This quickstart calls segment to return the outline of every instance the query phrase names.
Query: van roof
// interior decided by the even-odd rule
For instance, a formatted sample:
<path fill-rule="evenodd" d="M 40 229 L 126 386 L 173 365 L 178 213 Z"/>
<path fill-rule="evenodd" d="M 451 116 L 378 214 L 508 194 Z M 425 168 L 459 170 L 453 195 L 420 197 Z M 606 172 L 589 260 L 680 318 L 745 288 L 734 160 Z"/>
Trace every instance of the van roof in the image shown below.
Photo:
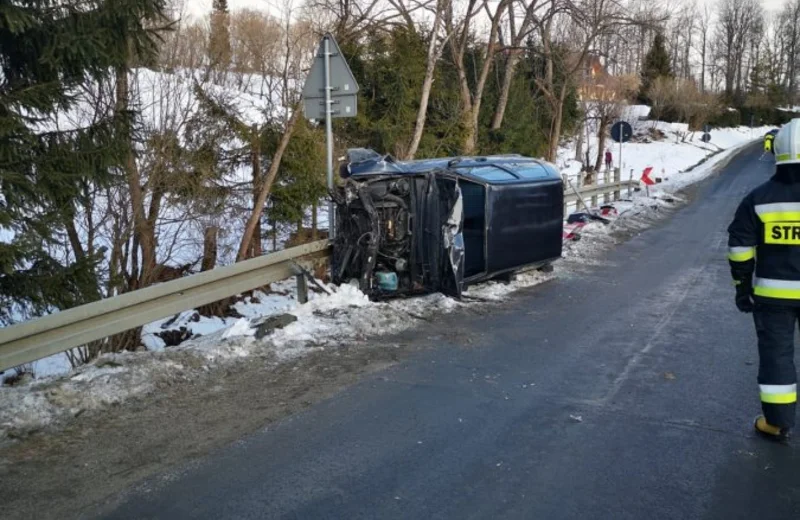
<path fill-rule="evenodd" d="M 446 170 L 483 183 L 496 184 L 536 182 L 545 179 L 560 179 L 560 175 L 556 167 L 548 162 L 516 154 L 481 156 L 470 156 L 435 158 L 409 161 L 399 161 L 390 156 L 382 156 L 371 150 L 365 149 L 348 150 L 349 168 L 350 174 L 355 177 L 374 175 L 408 174 L 423 173 L 435 170 Z"/>

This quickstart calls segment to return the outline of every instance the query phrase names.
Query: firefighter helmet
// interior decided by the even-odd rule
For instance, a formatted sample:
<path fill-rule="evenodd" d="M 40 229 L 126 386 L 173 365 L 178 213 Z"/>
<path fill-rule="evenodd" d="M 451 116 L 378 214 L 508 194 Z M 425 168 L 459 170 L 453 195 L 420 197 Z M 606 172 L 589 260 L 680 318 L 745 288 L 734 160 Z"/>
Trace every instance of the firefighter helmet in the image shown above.
<path fill-rule="evenodd" d="M 785 164 L 800 164 L 800 118 L 796 118 L 782 126 L 774 140 L 773 147 L 776 159 L 776 164 L 780 165 Z"/>

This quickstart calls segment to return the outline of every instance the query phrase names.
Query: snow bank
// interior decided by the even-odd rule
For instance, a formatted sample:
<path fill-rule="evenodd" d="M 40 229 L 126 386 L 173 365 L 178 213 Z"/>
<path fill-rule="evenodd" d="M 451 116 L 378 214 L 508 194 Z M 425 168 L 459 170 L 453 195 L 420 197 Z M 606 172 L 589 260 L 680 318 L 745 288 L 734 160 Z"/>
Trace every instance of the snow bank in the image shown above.
<path fill-rule="evenodd" d="M 651 178 L 669 179 L 678 188 L 701 179 L 693 167 L 711 155 L 722 151 L 736 149 L 742 145 L 762 137 L 771 127 L 752 128 L 747 127 L 714 129 L 709 132 L 711 139 L 707 144 L 702 141 L 703 132 L 688 132 L 686 125 L 648 121 L 634 122 L 635 139 L 622 145 L 622 180 L 639 180 L 647 167 L 652 168 Z M 575 151 L 573 142 L 571 146 L 562 147 L 559 151 L 557 162 L 563 174 L 567 175 L 573 183 L 577 183 L 583 165 L 574 159 Z M 618 143 L 608 141 L 606 147 L 612 151 L 614 167 L 620 166 L 620 148 Z M 590 149 L 590 159 L 594 159 L 597 153 L 598 139 L 592 136 L 585 145 Z M 664 133 L 664 138 L 660 140 L 653 140 L 653 130 Z M 605 181 L 605 172 L 601 171 L 596 182 L 602 185 Z"/>

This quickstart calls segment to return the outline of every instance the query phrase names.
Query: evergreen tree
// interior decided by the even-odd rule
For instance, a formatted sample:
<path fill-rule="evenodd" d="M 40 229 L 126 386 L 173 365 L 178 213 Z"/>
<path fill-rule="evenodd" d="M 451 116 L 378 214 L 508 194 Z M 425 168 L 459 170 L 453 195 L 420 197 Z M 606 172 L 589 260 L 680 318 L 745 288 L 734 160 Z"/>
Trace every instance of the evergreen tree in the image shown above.
<path fill-rule="evenodd" d="M 226 69 L 230 63 L 232 58 L 232 51 L 230 37 L 230 20 L 227 0 L 213 0 L 213 8 L 211 18 L 211 31 L 209 45 L 209 53 L 212 68 Z"/>
<path fill-rule="evenodd" d="M 553 115 L 553 108 L 536 85 L 535 79 L 544 77 L 545 65 L 539 44 L 529 39 L 526 45 L 528 49 L 519 65 L 517 73 L 512 83 L 506 115 L 502 128 L 494 131 L 488 131 L 496 100 L 499 95 L 500 80 L 489 82 L 481 115 L 481 149 L 483 153 L 517 153 L 537 157 L 547 154 L 549 131 Z M 573 130 L 579 118 L 577 94 L 576 88 L 564 75 L 564 61 L 567 55 L 566 49 L 560 49 L 556 52 L 555 83 L 559 88 L 567 81 L 568 94 L 563 113 L 563 129 L 567 134 Z"/>
<path fill-rule="evenodd" d="M 426 37 L 409 27 L 399 26 L 386 33 L 376 31 L 368 34 L 359 42 L 349 41 L 341 47 L 360 86 L 358 113 L 357 117 L 334 120 L 338 135 L 346 142 L 346 146 L 365 146 L 379 152 L 402 156 L 411 142 L 425 73 Z M 463 141 L 459 111 L 459 95 L 455 73 L 452 65 L 443 60 L 442 65 L 437 68 L 429 102 L 425 130 L 416 157 L 420 158 L 457 154 Z"/>
<path fill-rule="evenodd" d="M 7 323 L 33 315 L 72 306 L 100 296 L 95 267 L 102 252 L 82 247 L 74 223 L 78 199 L 87 186 L 101 186 L 110 181 L 124 150 L 119 131 L 127 125 L 130 115 L 99 111 L 97 117 L 78 128 L 60 131 L 51 121 L 56 111 L 68 111 L 77 104 L 80 87 L 90 82 L 96 85 L 107 80 L 115 67 L 124 62 L 132 49 L 142 56 L 155 53 L 155 34 L 144 25 L 162 17 L 164 0 L 29 0 L 25 2 L 3 2 L 0 6 L 0 192 L 0 320 Z"/>
<path fill-rule="evenodd" d="M 666 41 L 663 35 L 659 32 L 655 36 L 653 44 L 645 57 L 641 74 L 641 88 L 639 96 L 641 102 L 649 102 L 648 94 L 656 79 L 660 77 L 674 78 L 670 63 L 670 57 L 666 47 Z"/>

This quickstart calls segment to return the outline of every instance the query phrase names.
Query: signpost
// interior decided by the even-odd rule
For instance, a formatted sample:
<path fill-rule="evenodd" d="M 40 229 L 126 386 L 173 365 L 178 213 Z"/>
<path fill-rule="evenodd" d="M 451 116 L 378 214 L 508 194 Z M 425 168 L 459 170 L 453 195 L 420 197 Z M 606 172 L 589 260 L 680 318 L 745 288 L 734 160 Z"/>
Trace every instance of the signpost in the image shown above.
<path fill-rule="evenodd" d="M 629 141 L 633 134 L 633 130 L 631 125 L 624 121 L 618 121 L 611 126 L 611 136 L 613 140 L 619 143 L 619 164 L 620 172 L 623 172 L 622 149 L 622 143 Z"/>
<path fill-rule="evenodd" d="M 304 112 L 307 119 L 316 120 L 325 120 L 327 149 L 326 160 L 328 189 L 332 191 L 334 187 L 333 178 L 333 141 L 332 118 L 353 117 L 357 116 L 357 97 L 359 87 L 335 39 L 328 33 L 321 40 L 316 56 L 303 88 Z M 329 203 L 329 238 L 333 239 L 335 235 L 335 209 L 332 199 Z"/>

